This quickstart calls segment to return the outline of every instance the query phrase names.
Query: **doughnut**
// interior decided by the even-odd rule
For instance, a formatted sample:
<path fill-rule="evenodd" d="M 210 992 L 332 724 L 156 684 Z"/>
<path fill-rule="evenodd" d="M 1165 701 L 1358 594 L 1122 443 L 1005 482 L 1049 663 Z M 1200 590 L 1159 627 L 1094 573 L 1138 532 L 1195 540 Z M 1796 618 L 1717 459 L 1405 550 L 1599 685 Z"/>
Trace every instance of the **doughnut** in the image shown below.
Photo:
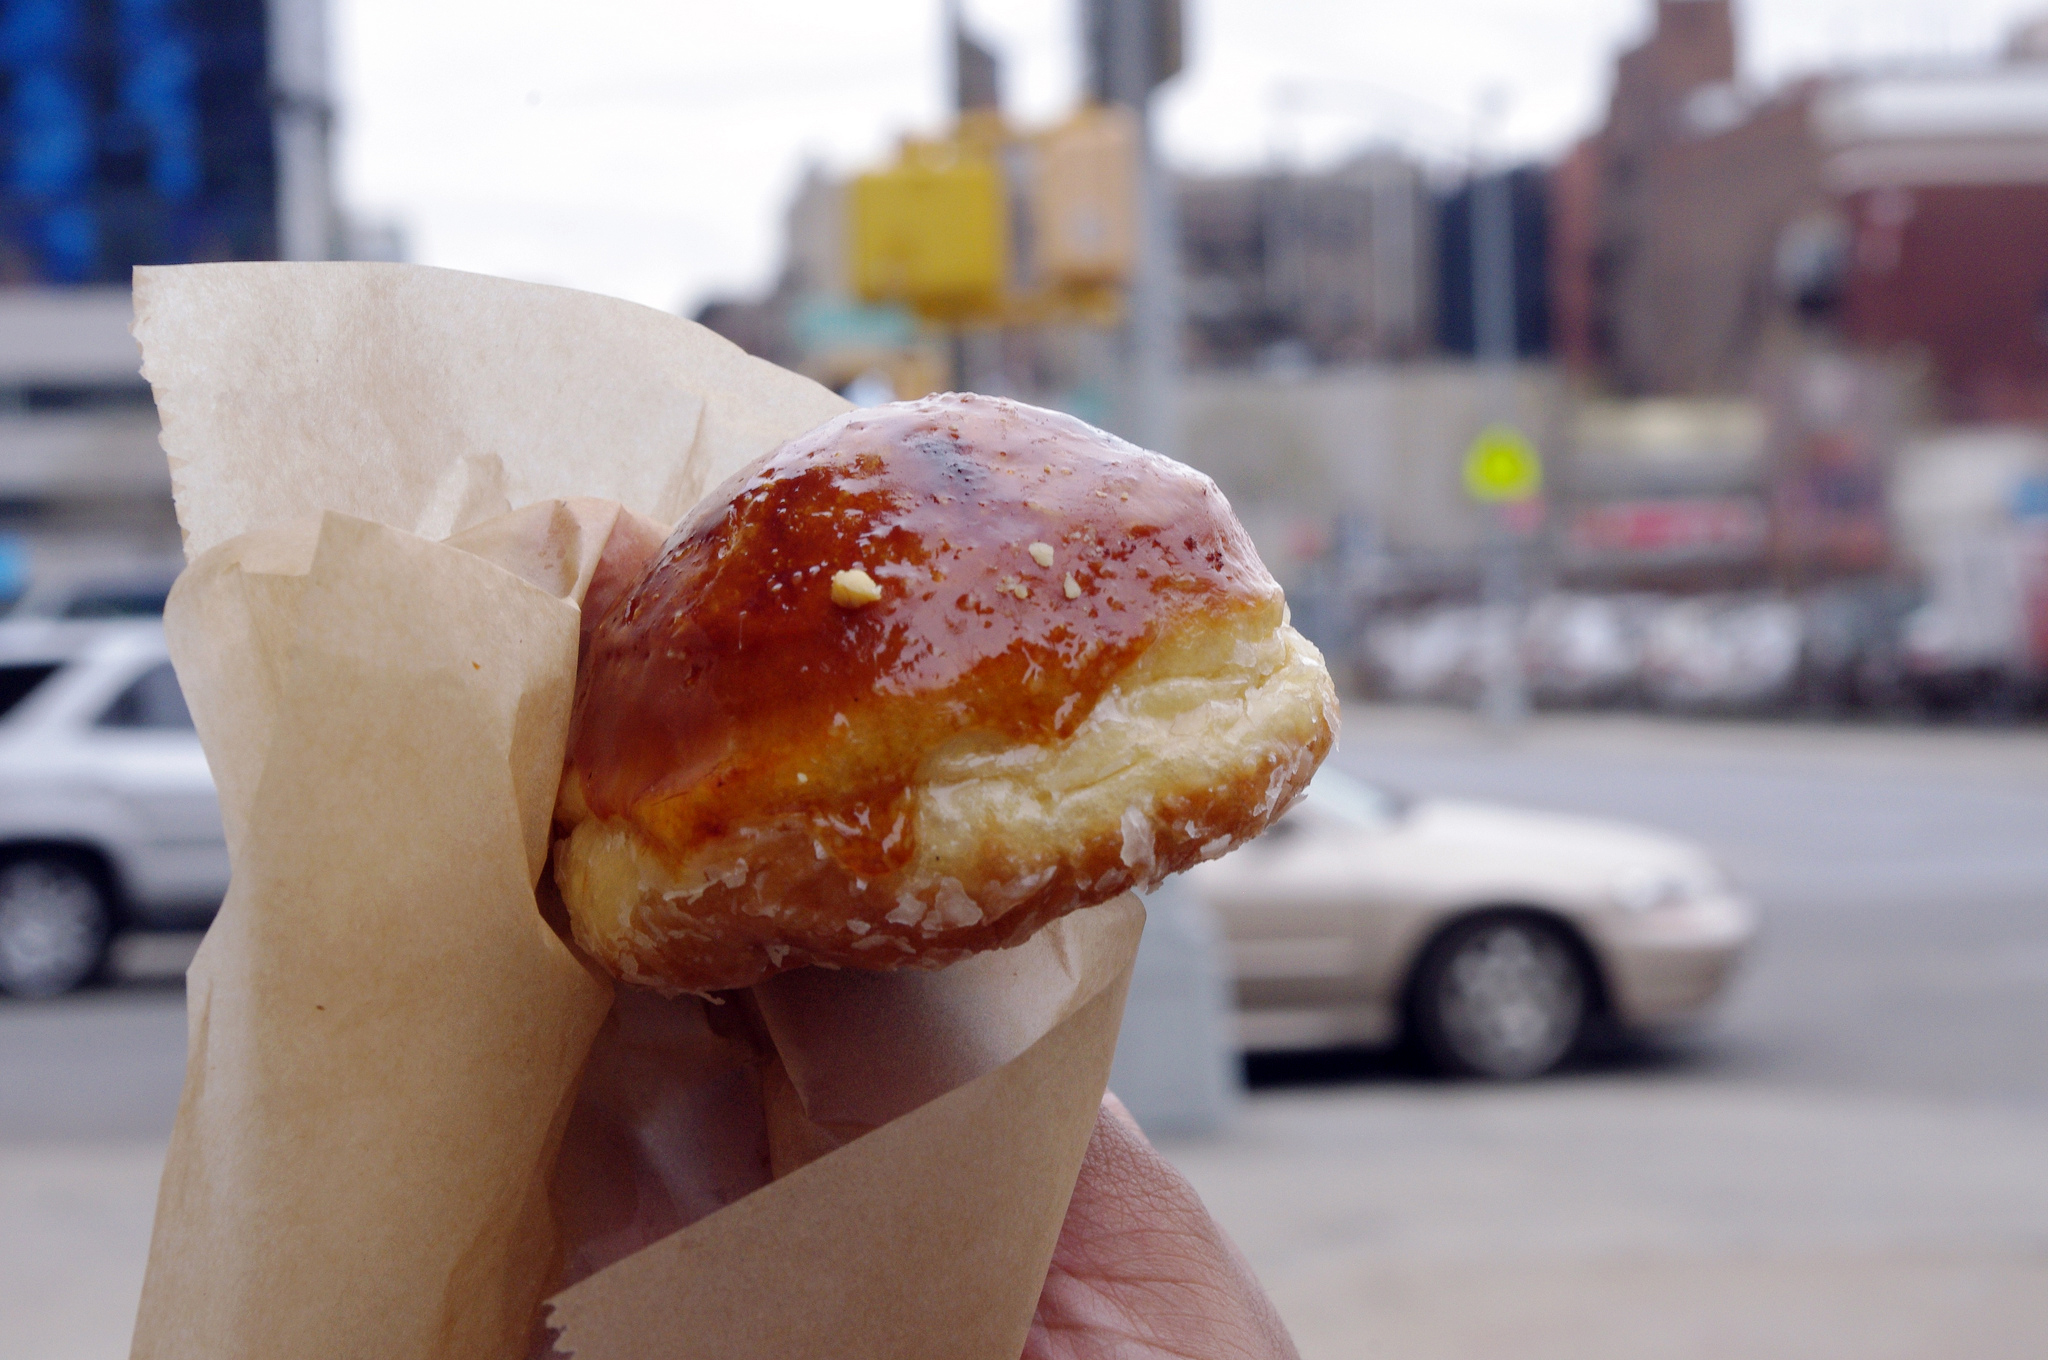
<path fill-rule="evenodd" d="M 999 398 L 951 394 L 846 413 L 742 469 L 690 514 L 585 637 L 554 831 L 553 872 L 580 948 L 620 979 L 673 994 L 737 988 L 795 967 L 931 968 L 1022 941 L 1051 919 L 1158 881 L 1257 836 L 1302 790 L 1336 737 L 1336 693 L 1317 650 L 1288 624 L 1284 596 L 1213 481 L 1064 415 Z"/>

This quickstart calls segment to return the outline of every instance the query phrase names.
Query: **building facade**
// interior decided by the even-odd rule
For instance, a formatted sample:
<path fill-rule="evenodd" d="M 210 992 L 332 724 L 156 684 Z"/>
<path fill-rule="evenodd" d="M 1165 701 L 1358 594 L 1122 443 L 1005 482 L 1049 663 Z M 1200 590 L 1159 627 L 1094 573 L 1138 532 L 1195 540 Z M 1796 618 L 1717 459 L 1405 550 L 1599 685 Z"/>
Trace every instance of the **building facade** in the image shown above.
<path fill-rule="evenodd" d="M 1982 71 L 1875 76 L 1840 82 L 1815 100 L 1815 124 L 1824 155 L 1820 173 L 1832 203 L 1841 244 L 1838 260 L 1841 332 L 1860 349 L 1911 352 L 1927 363 L 1944 418 L 1966 422 L 2048 421 L 2048 61 L 2030 58 Z"/>
<path fill-rule="evenodd" d="M 271 258 L 278 252 L 278 180 L 269 90 L 268 20 L 264 0 L 223 0 L 199 10 L 167 0 L 133 0 L 117 7 L 71 0 L 11 0 L 0 8 L 0 283 L 61 285 L 125 283 L 133 266 L 197 260 Z"/>
<path fill-rule="evenodd" d="M 1735 13 L 1729 0 L 1657 0 L 1652 33 L 1619 59 L 1605 124 L 1569 154 L 1553 178 L 1551 283 L 1557 300 L 1555 348 L 1575 370 L 1621 396 L 1710 395 L 1747 391 L 1757 355 L 1783 310 L 1778 261 L 1781 242 L 1801 219 L 1828 210 L 1809 115 L 1812 87 L 1799 85 L 1766 98 L 1737 82 Z"/>
<path fill-rule="evenodd" d="M 1657 0 L 1652 34 L 1620 58 L 1605 125 L 1569 153 L 1550 181 L 1556 349 L 1583 379 L 1622 397 L 1754 393 L 1772 353 L 1829 346 L 1925 369 L 1938 416 L 1964 422 L 2048 418 L 2048 135 L 2048 26 L 2021 29 L 2003 61 L 1826 72 L 1765 93 L 1737 80 L 1735 15 L 1730 0 Z"/>
<path fill-rule="evenodd" d="M 1183 177 L 1178 181 L 1185 358 L 1192 368 L 1230 368 L 1271 362 L 1321 366 L 1415 357 L 1432 347 L 1435 328 L 1435 227 L 1431 195 L 1419 165 L 1398 155 L 1372 152 L 1325 172 Z"/>
<path fill-rule="evenodd" d="M 333 200 L 324 0 L 211 0 L 203 5 L 164 0 L 0 0 L 0 563 L 22 563 L 45 581 L 176 556 L 179 542 L 153 406 L 129 332 L 129 281 L 136 266 L 231 260 L 332 258 L 344 242 Z M 0 601 L 30 584 L 19 571 L 0 572 Z"/>
<path fill-rule="evenodd" d="M 1537 358 L 1550 354 L 1553 333 L 1551 288 L 1548 266 L 1551 221 L 1548 209 L 1550 172 L 1539 166 L 1524 166 L 1496 173 L 1505 178 L 1511 236 L 1509 249 L 1514 351 L 1519 358 Z M 1437 301 L 1436 348 L 1449 355 L 1476 357 L 1479 349 L 1474 266 L 1480 255 L 1474 212 L 1482 191 L 1481 182 L 1468 178 L 1445 194 L 1438 205 L 1434 224 L 1436 247 L 1435 293 Z"/>

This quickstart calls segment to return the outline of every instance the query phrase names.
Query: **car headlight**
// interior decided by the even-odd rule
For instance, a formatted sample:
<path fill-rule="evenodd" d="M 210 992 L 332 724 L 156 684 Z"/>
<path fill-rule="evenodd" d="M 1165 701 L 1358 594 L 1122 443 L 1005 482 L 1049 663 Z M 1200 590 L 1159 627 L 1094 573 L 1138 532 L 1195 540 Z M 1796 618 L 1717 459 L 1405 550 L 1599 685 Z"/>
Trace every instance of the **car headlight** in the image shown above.
<path fill-rule="evenodd" d="M 1688 869 L 1669 868 L 1633 871 L 1615 878 L 1610 890 L 1617 904 L 1630 911 L 1647 912 L 1682 904 L 1713 892 L 1719 885 L 1719 874 L 1711 866 L 1703 866 Z"/>

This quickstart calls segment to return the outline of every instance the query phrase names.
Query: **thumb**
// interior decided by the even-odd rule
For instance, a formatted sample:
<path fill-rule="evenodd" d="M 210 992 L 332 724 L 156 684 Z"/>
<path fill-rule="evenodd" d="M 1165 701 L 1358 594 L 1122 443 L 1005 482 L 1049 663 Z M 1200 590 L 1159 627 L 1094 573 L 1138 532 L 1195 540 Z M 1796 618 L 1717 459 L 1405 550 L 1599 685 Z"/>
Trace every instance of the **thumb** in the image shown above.
<path fill-rule="evenodd" d="M 1280 1318 L 1240 1252 L 1212 1218 L 1187 1180 L 1153 1148 L 1125 1106 L 1110 1094 L 1104 1099 L 1055 1251 L 1027 1356 L 1055 1360 L 1102 1355 L 1213 1357 L 1235 1360 L 1295 1360 L 1297 1353 Z M 1088 1339 L 1107 1336 L 1118 1349 L 1089 1349 Z"/>

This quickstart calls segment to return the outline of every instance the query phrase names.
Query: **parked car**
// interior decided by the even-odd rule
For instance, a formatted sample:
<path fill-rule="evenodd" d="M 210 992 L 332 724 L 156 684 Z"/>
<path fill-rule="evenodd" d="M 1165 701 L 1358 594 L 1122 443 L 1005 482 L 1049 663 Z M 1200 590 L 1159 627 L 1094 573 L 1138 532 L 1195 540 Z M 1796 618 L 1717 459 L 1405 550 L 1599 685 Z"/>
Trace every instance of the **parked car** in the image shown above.
<path fill-rule="evenodd" d="M 1522 651 L 1528 687 L 1538 703 L 1580 705 L 1622 702 L 1637 697 L 1641 680 L 1645 635 L 1662 602 L 1652 595 L 1601 595 L 1552 592 L 1533 600 L 1523 622 Z"/>
<path fill-rule="evenodd" d="M 0 626 L 0 991 L 26 996 L 50 996 L 75 988 L 103 970 L 114 934 L 122 930 L 195 928 L 208 922 L 227 890 L 228 859 L 215 787 L 155 621 L 85 623 L 61 620 L 12 620 Z"/>
<path fill-rule="evenodd" d="M 1658 705 L 1679 710 L 1763 709 L 1781 704 L 1792 696 L 1798 680 L 1804 637 L 1804 615 L 1792 601 L 1774 595 L 1702 597 L 1672 601 L 1653 616 L 1643 647 L 1642 664 L 1645 687 Z"/>
<path fill-rule="evenodd" d="M 1264 1050 L 1410 1041 L 1447 1072 L 1502 1078 L 1534 1077 L 1566 1059 L 1596 1018 L 1636 1027 L 1696 1018 L 1719 996 L 1758 926 L 1758 910 L 1699 848 L 1677 839 L 1624 825 L 1444 799 L 1409 800 L 1327 768 L 1317 773 L 1303 799 L 1263 836 L 1238 852 L 1189 871 L 1188 886 L 1221 920 L 1233 965 L 1243 1047 Z"/>

